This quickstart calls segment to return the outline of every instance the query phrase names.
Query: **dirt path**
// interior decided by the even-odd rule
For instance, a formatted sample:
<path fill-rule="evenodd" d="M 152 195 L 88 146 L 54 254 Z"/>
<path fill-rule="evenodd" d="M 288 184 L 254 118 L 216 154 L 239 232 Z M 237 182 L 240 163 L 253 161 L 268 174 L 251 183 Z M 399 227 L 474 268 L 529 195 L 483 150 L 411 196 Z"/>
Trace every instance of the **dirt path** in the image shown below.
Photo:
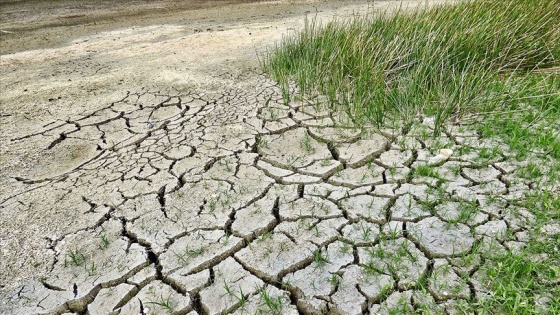
<path fill-rule="evenodd" d="M 456 310 L 464 300 L 480 298 L 486 292 L 474 269 L 460 258 L 491 246 L 502 248 L 519 246 L 522 236 L 515 242 L 504 242 L 502 235 L 521 232 L 531 219 L 527 213 L 503 210 L 503 205 L 490 203 L 489 193 L 514 198 L 524 187 L 511 187 L 507 178 L 516 165 L 502 156 L 483 167 L 472 154 L 438 150 L 443 143 L 452 148 L 480 145 L 475 133 L 452 127 L 438 141 L 421 137 L 433 127 L 429 118 L 405 137 L 393 130 L 362 132 L 341 125 L 345 118 L 303 103 L 284 104 L 279 89 L 260 72 L 256 54 L 291 32 L 302 28 L 305 15 L 316 15 L 320 19 L 345 18 L 379 8 L 398 5 L 395 1 L 368 3 L 361 1 L 274 1 L 228 4 L 199 1 L 195 10 L 165 1 L 134 1 L 115 8 L 108 2 L 84 2 L 75 8 L 61 2 L 16 3 L 1 3 L 2 56 L 0 63 L 0 227 L 0 313 L 28 314 L 33 313 L 160 314 L 171 309 L 178 314 L 258 313 L 319 314 L 325 310 L 341 314 L 382 313 L 395 306 L 418 309 L 420 301 L 436 310 Z M 427 165 L 437 169 L 446 184 L 427 176 L 414 176 L 416 170 Z M 483 211 L 463 207 L 473 202 L 484 205 Z M 428 293 L 420 291 L 420 282 L 428 284 Z M 389 255 L 378 255 L 382 247 Z"/>

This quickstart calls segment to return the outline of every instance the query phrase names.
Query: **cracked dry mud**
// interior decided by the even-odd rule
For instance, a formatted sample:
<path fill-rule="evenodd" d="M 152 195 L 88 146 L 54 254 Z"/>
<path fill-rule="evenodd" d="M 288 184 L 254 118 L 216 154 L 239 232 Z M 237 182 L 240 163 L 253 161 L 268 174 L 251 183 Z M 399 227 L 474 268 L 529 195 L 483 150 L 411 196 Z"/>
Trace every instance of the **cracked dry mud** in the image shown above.
<path fill-rule="evenodd" d="M 173 88 L 159 83 L 149 88 L 117 89 L 94 108 L 46 119 L 31 130 L 8 130 L 9 139 L 1 139 L 8 149 L 29 147 L 38 151 L 35 164 L 26 170 L 7 171 L 0 201 L 2 216 L 2 270 L 1 313 L 96 314 L 253 314 L 264 313 L 293 314 L 388 314 L 392 308 L 411 311 L 423 306 L 434 314 L 452 313 L 463 303 L 485 297 L 487 290 L 476 274 L 486 254 L 522 247 L 533 215 L 511 203 L 535 185 L 516 176 L 516 162 L 505 155 L 484 162 L 474 153 L 459 154 L 467 146 L 474 152 L 483 145 L 468 126 L 449 125 L 440 137 L 426 139 L 423 135 L 434 127 L 428 117 L 405 134 L 398 130 L 349 127 L 344 115 L 323 110 L 314 102 L 284 102 L 279 86 L 261 74 L 249 71 L 237 75 L 210 73 L 219 78 L 207 85 Z M 13 54 L 2 61 L 5 69 L 21 55 Z M 418 170 L 429 166 L 438 176 L 426 176 Z M 439 151 L 442 144 L 455 152 Z M 108 40 L 112 34 L 104 34 L 97 40 Z"/>

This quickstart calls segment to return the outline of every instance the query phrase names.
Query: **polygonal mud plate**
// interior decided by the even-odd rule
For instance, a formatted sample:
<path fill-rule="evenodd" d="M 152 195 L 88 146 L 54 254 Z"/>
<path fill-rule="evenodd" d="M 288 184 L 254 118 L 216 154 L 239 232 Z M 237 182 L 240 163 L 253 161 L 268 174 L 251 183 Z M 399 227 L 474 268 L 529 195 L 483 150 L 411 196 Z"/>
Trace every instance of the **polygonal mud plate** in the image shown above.
<path fill-rule="evenodd" d="M 383 178 L 384 168 L 372 163 L 365 165 L 358 168 L 347 168 L 334 174 L 329 180 L 329 183 L 336 185 L 343 186 L 351 188 L 357 188 L 363 186 L 369 186 L 383 184 L 384 182 Z"/>
<path fill-rule="evenodd" d="M 282 168 L 299 168 L 307 166 L 311 164 L 315 161 L 330 159 L 332 156 L 326 145 L 317 141 L 310 136 L 304 128 L 298 128 L 283 133 L 279 135 L 262 136 L 259 146 L 259 151 L 269 160 L 278 166 L 282 165 Z"/>
<path fill-rule="evenodd" d="M 213 231 L 205 231 L 199 230 L 178 239 L 170 246 L 166 252 L 160 255 L 160 261 L 164 272 L 172 272 L 179 269 L 183 272 L 198 272 L 210 266 L 217 261 L 220 261 L 242 248 L 244 242 L 240 238 L 228 235 L 223 231 L 219 230 Z"/>
<path fill-rule="evenodd" d="M 342 199 L 340 203 L 347 212 L 348 213 L 348 217 L 354 220 L 358 220 L 362 219 L 371 222 L 381 224 L 386 223 L 387 208 L 390 203 L 390 198 L 374 197 L 367 195 L 359 195 L 352 197 Z"/>
<path fill-rule="evenodd" d="M 312 260 L 313 254 L 317 248 L 315 245 L 306 242 L 299 244 L 295 243 L 282 233 L 268 233 L 261 236 L 244 248 L 236 253 L 235 257 L 249 270 L 260 277 L 269 281 L 278 281 L 279 277 L 298 269 Z"/>
<path fill-rule="evenodd" d="M 407 227 L 410 236 L 423 250 L 427 252 L 433 257 L 450 257 L 463 255 L 471 249 L 475 240 L 470 231 L 469 227 L 460 223 L 452 224 L 444 222 L 435 217 L 431 217 L 422 220 L 417 223 L 409 223 Z"/>

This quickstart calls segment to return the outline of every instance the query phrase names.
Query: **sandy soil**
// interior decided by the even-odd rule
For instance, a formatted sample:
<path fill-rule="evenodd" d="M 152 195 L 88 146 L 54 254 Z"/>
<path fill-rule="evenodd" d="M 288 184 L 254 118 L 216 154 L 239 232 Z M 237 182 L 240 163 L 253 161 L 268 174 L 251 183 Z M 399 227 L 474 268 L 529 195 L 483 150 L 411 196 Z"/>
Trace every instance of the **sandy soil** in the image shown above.
<path fill-rule="evenodd" d="M 116 11 L 109 1 L 97 3 L 93 1 L 80 4 L 44 1 L 2 3 L 2 23 L 0 27 L 2 39 L 0 116 L 2 120 L 2 175 L 8 168 L 12 176 L 34 176 L 29 167 L 35 163 L 40 150 L 29 148 L 29 143 L 23 148 L 14 147 L 12 141 L 23 129 L 30 133 L 49 121 L 69 118 L 74 114 L 95 110 L 124 92 L 145 88 L 183 89 L 194 86 L 221 86 L 224 80 L 232 80 L 248 71 L 259 72 L 257 53 L 272 45 L 283 36 L 301 27 L 304 15 L 310 12 L 318 12 L 326 18 L 367 11 L 367 4 L 360 5 L 349 1 L 261 1 L 256 3 L 224 4 L 231 1 L 196 1 L 196 7 L 211 7 L 203 9 L 193 9 L 187 4 L 178 5 L 171 1 L 132 1 L 132 5 L 119 4 Z M 66 23 L 68 17 L 76 16 L 75 20 Z"/>

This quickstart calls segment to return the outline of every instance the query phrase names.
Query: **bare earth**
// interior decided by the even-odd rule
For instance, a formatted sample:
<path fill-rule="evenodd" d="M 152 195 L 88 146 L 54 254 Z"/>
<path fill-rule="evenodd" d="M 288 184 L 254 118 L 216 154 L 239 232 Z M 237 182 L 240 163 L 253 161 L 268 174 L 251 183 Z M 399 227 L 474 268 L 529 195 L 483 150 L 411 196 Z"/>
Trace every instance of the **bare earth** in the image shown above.
<path fill-rule="evenodd" d="M 386 314 L 397 306 L 406 311 L 428 306 L 436 314 L 454 313 L 466 301 L 484 298 L 487 292 L 476 268 L 483 254 L 521 247 L 532 216 L 527 211 L 506 206 L 507 200 L 518 198 L 529 188 L 514 175 L 516 164 L 505 155 L 482 167 L 476 154 L 458 154 L 455 147 L 494 147 L 500 142 L 482 142 L 466 127 L 452 126 L 438 139 L 422 138 L 434 125 L 428 117 L 404 137 L 398 130 L 356 130 L 345 124 L 345 117 L 302 102 L 284 103 L 277 85 L 261 73 L 257 56 L 286 35 L 302 28 L 305 15 L 323 20 L 344 19 L 400 4 L 396 1 L 200 1 L 129 1 L 116 4 L 111 1 L 1 1 L 0 129 L 0 314 L 219 314 L 224 313 L 247 314 Z M 425 164 L 435 167 L 443 180 L 411 174 Z M 483 210 L 470 213 L 463 205 L 477 203 Z M 473 253 L 474 262 L 460 258 Z M 514 235 L 515 240 L 504 241 L 505 234 Z M 427 283 L 427 290 L 420 289 L 419 282 Z M 453 149 L 440 151 L 442 143 Z M 498 203 L 489 195 L 501 195 Z"/>

